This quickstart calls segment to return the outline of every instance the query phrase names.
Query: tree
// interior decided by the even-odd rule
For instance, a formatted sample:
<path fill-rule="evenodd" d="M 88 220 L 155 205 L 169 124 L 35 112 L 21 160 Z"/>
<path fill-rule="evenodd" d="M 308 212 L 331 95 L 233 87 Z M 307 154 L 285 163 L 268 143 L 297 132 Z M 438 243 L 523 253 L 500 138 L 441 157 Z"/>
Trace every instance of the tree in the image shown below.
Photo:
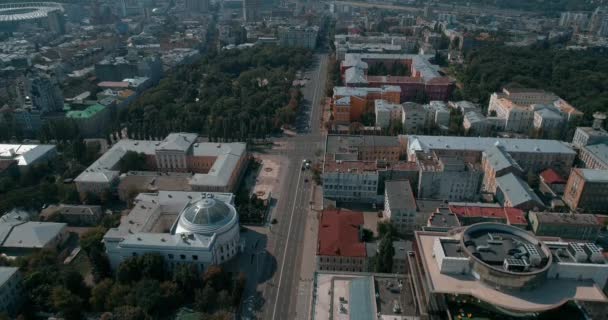
<path fill-rule="evenodd" d="M 61 313 L 66 320 L 73 320 L 81 319 L 83 310 L 82 299 L 76 295 L 72 293 L 67 289 L 63 287 L 55 287 L 52 291 L 51 300 L 54 308 Z"/>
<path fill-rule="evenodd" d="M 160 288 L 160 283 L 156 280 L 148 279 L 144 279 L 136 284 L 135 289 L 135 297 L 137 306 L 141 308 L 145 312 L 150 315 L 157 314 L 160 310 L 160 303 L 162 302 L 162 298 Z"/>
<path fill-rule="evenodd" d="M 139 153 L 132 151 L 127 151 L 124 156 L 120 159 L 119 164 L 120 172 L 123 173 L 131 171 L 143 171 L 147 169 L 146 162 L 146 155 L 143 153 Z"/>
<path fill-rule="evenodd" d="M 108 303 L 108 297 L 110 296 L 114 283 L 111 279 L 105 279 L 99 283 L 92 289 L 91 294 L 89 301 L 90 304 L 93 309 L 94 310 L 99 312 L 107 310 L 111 310 Z"/>
<path fill-rule="evenodd" d="M 391 236 L 387 235 L 382 238 L 379 245 L 379 249 L 377 254 L 375 268 L 375 272 L 388 273 L 392 272 L 393 259 L 395 252 L 393 245 L 393 240 Z"/>
<path fill-rule="evenodd" d="M 195 297 L 195 306 L 198 311 L 205 312 L 212 312 L 216 302 L 216 298 L 217 294 L 216 290 L 209 283 L 201 290 L 197 290 Z"/>
<path fill-rule="evenodd" d="M 150 318 L 140 307 L 136 307 L 128 305 L 124 305 L 126 306 L 121 306 L 114 309 L 113 314 L 113 320 L 149 320 Z"/>
<path fill-rule="evenodd" d="M 187 264 L 183 264 L 175 267 L 173 275 L 173 280 L 179 287 L 186 297 L 192 297 L 196 289 L 200 289 L 202 284 L 199 272 L 194 265 Z"/>

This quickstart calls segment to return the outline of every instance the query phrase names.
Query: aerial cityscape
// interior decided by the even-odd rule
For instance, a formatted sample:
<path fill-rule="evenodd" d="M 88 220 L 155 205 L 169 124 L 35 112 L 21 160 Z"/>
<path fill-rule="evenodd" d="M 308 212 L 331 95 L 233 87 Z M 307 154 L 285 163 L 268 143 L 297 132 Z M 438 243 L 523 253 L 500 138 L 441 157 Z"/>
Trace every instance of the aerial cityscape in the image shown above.
<path fill-rule="evenodd" d="M 58 0 L 47 2 L 0 0 L 0 319 L 203 320 L 608 320 L 608 0 Z"/>

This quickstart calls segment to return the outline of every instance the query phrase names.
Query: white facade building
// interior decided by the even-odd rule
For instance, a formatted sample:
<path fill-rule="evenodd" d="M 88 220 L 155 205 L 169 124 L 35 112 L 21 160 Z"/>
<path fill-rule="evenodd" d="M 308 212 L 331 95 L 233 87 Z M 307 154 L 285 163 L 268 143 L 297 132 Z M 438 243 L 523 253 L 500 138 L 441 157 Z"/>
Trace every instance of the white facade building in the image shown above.
<path fill-rule="evenodd" d="M 399 104 L 395 104 L 388 102 L 385 100 L 375 100 L 376 127 L 386 128 L 390 126 L 393 121 L 400 121 L 402 117 L 402 106 Z"/>
<path fill-rule="evenodd" d="M 419 133 L 429 127 L 429 114 L 428 110 L 421 105 L 416 103 L 411 102 L 407 102 L 402 104 L 402 120 L 403 128 L 405 133 Z"/>
<path fill-rule="evenodd" d="M 169 192 L 162 191 L 157 194 L 140 194 L 135 200 L 133 209 L 121 225 L 108 231 L 104 237 L 104 241 L 111 266 L 114 270 L 126 259 L 148 253 L 153 253 L 161 255 L 170 269 L 181 264 L 193 264 L 201 271 L 212 265 L 218 265 L 230 260 L 239 253 L 239 228 L 238 215 L 233 205 L 234 195 L 229 193 Z"/>

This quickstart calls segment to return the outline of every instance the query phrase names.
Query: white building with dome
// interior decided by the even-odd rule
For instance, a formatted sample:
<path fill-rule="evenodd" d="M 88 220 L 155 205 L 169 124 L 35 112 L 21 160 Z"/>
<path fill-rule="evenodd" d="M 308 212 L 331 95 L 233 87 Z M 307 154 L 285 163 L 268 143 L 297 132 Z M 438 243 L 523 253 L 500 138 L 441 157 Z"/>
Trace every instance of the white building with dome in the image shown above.
<path fill-rule="evenodd" d="M 142 193 L 136 197 L 133 208 L 128 215 L 122 218 L 119 227 L 110 229 L 104 236 L 104 242 L 112 269 L 116 269 L 123 260 L 148 253 L 157 253 L 164 257 L 168 267 L 172 268 L 181 264 L 195 264 L 201 271 L 212 265 L 217 265 L 227 262 L 238 254 L 240 247 L 238 215 L 234 206 L 234 195 L 229 193 L 174 192 L 161 191 L 157 193 Z"/>

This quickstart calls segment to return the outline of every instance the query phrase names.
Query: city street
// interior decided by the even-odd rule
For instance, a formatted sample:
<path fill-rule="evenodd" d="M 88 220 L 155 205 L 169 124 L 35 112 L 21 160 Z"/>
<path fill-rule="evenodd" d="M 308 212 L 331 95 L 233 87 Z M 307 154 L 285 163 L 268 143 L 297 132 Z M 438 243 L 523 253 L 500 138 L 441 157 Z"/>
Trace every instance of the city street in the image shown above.
<path fill-rule="evenodd" d="M 280 152 L 290 160 L 287 170 L 287 178 L 281 192 L 282 196 L 278 199 L 272 218 L 276 218 L 278 223 L 271 225 L 268 242 L 268 251 L 275 257 L 277 265 L 276 271 L 270 280 L 259 285 L 263 293 L 264 304 L 258 318 L 265 319 L 293 319 L 301 315 L 296 315 L 296 297 L 298 293 L 306 220 L 311 198 L 312 174 L 310 170 L 301 170 L 303 160 L 315 160 L 315 153 L 323 148 L 323 140 L 320 131 L 320 107 L 319 103 L 324 96 L 327 67 L 327 54 L 316 54 L 315 58 L 314 67 L 306 72 L 306 76 L 311 79 L 306 86 L 301 89 L 304 97 L 303 109 L 298 116 L 297 136 L 286 139 L 292 147 Z M 314 260 L 314 256 L 305 258 Z"/>

